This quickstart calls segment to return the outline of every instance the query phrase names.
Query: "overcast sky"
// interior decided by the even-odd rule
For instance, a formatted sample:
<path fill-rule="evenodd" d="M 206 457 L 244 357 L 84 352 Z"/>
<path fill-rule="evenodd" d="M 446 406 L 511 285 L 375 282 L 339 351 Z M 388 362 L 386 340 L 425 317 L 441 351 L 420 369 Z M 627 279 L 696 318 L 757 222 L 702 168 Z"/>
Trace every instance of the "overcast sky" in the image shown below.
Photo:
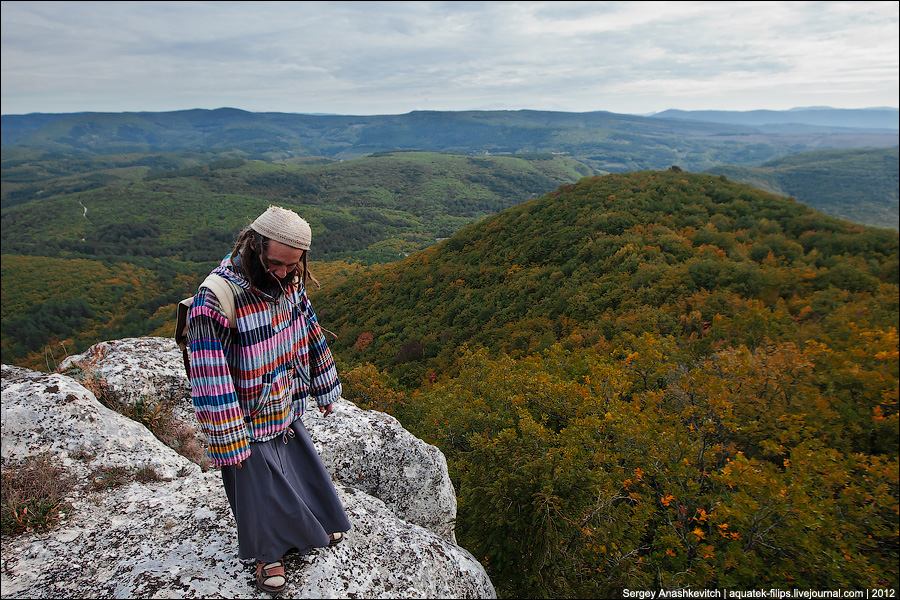
<path fill-rule="evenodd" d="M 732 110 L 779 109 L 808 106 L 855 108 L 898 105 L 898 2 L 263 2 L 78 2 L 2 1 L 2 113 L 162 111 L 229 106 L 256 112 L 363 114 L 400 114 L 415 110 L 537 109 L 576 112 L 600 110 L 641 115 L 671 108 Z"/>

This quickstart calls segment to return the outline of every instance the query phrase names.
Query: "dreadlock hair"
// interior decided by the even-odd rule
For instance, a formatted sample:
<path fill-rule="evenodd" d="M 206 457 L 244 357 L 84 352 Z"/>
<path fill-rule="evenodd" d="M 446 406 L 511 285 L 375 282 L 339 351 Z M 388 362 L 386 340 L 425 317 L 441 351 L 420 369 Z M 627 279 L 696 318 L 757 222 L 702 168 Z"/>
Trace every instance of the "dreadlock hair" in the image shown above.
<path fill-rule="evenodd" d="M 262 260 L 271 240 L 248 226 L 239 233 L 231 258 L 232 265 L 238 268 L 234 260 L 235 255 L 240 256 L 241 260 L 240 268 L 246 279 L 258 287 L 264 287 L 263 282 L 269 283 L 268 274 L 264 271 Z M 307 279 L 312 277 L 308 267 L 308 251 L 304 250 L 302 256 L 302 280 L 305 287 Z M 301 274 L 295 268 L 290 284 L 295 285 L 301 282 Z"/>

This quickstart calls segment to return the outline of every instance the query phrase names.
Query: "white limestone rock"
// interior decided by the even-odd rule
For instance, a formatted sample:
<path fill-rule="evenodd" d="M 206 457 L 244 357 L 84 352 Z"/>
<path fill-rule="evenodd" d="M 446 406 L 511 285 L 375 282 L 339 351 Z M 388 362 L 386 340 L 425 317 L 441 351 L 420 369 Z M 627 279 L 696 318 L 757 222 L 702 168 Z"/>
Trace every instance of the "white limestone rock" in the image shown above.
<path fill-rule="evenodd" d="M 59 530 L 42 535 L 28 534 L 3 540 L 2 598 L 271 598 L 253 586 L 254 565 L 237 559 L 235 526 L 217 472 L 206 472 L 168 483 L 132 484 L 101 495 L 78 497 L 71 510 L 72 515 Z M 494 598 L 495 592 L 481 565 L 466 551 L 417 526 L 399 520 L 382 502 L 350 487 L 336 487 L 353 527 L 341 544 L 304 555 L 288 555 L 285 560 L 289 583 L 281 598 Z"/>
<path fill-rule="evenodd" d="M 436 446 L 427 444 L 406 431 L 394 417 L 377 411 L 363 411 L 348 401 L 341 399 L 334 403 L 332 414 L 324 418 L 315 410 L 308 411 L 302 418 L 327 469 L 339 481 L 359 489 L 382 500 L 402 519 L 422 526 L 451 542 L 456 543 L 454 529 L 457 506 L 454 488 L 450 480 L 445 457 Z"/>
<path fill-rule="evenodd" d="M 81 479 L 99 467 L 153 468 L 159 476 L 170 479 L 183 472 L 196 472 L 201 469 L 160 442 L 144 426 L 101 405 L 90 391 L 73 379 L 59 374 L 45 374 L 5 365 L 2 369 L 2 406 L 0 410 L 2 425 L 2 458 L 20 461 L 44 453 L 70 470 L 75 470 Z M 71 458 L 78 455 L 92 455 L 89 461 Z"/>
<path fill-rule="evenodd" d="M 172 338 L 146 337 L 101 342 L 92 346 L 84 353 L 64 359 L 57 372 L 79 371 L 90 372 L 101 378 L 127 403 L 133 403 L 142 398 L 155 399 L 164 396 L 181 399 L 175 408 L 174 416 L 181 421 L 196 424 L 190 399 L 191 388 L 185 372 L 182 352 Z"/>
<path fill-rule="evenodd" d="M 2 443 L 4 463 L 46 453 L 80 482 L 67 500 L 71 506 L 58 528 L 46 533 L 2 537 L 1 598 L 126 597 L 145 598 L 270 597 L 253 587 L 253 565 L 238 561 L 235 525 L 217 471 L 204 472 L 154 438 L 145 428 L 101 406 L 90 392 L 69 377 L 2 366 Z M 307 554 L 286 557 L 289 583 L 283 597 L 336 598 L 493 598 L 496 594 L 483 568 L 468 552 L 425 528 L 402 520 L 386 503 L 346 484 L 335 486 L 353 527 L 342 544 Z M 146 483 L 135 482 L 103 492 L 94 491 L 85 475 L 98 466 L 152 466 L 168 480 Z M 348 404 L 335 411 L 347 418 L 343 440 L 387 430 L 389 436 L 403 437 L 391 427 L 350 425 L 357 409 Z M 376 455 L 350 457 L 350 461 L 376 463 Z M 97 454 L 93 459 L 72 456 L 84 450 Z M 324 431 L 341 423 L 329 416 Z M 347 443 L 341 454 L 360 446 Z M 373 447 L 394 443 L 372 441 Z M 384 489 L 395 489 L 385 481 Z"/>

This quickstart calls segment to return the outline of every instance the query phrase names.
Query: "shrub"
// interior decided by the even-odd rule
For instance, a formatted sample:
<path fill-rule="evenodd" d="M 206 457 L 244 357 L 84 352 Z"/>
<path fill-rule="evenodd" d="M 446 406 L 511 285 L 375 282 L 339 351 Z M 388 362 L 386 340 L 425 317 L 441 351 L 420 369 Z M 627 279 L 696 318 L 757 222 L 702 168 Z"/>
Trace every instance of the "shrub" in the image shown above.
<path fill-rule="evenodd" d="M 405 395 L 401 392 L 395 391 L 391 381 L 372 364 L 367 363 L 342 374 L 343 397 L 365 410 L 374 410 L 393 414 L 398 408 L 402 408 L 405 404 Z"/>

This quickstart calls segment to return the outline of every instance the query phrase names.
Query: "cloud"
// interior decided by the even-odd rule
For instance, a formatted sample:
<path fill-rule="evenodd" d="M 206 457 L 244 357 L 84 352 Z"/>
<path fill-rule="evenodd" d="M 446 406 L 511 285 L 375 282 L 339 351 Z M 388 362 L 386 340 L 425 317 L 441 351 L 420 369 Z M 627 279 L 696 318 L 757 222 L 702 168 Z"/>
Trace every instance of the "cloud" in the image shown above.
<path fill-rule="evenodd" d="M 96 110 L 169 110 L 231 106 L 252 110 L 365 114 L 430 109 L 528 108 L 579 111 L 646 112 L 668 108 L 788 108 L 801 104 L 832 104 L 850 107 L 898 104 L 898 3 L 890 2 L 555 2 L 2 2 L 2 113 Z"/>

